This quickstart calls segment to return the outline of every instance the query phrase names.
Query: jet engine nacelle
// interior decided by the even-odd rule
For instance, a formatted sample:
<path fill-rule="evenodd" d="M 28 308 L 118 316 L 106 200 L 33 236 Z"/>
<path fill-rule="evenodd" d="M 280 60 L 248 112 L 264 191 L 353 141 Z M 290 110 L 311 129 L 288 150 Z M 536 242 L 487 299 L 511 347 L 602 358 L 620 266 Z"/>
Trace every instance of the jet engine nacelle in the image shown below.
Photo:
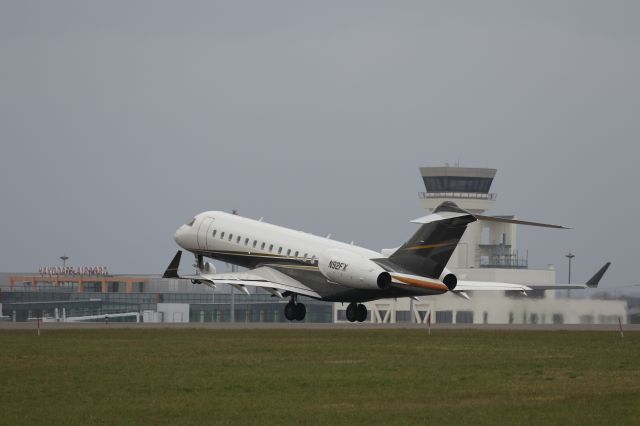
<path fill-rule="evenodd" d="M 445 267 L 442 273 L 439 278 L 440 281 L 446 285 L 449 291 L 453 291 L 455 288 L 457 284 L 457 279 L 456 275 L 446 268 Z"/>
<path fill-rule="evenodd" d="M 210 262 L 204 262 L 203 266 L 200 272 L 202 273 L 211 274 L 215 274 L 216 272 L 216 268 L 214 264 Z"/>
<path fill-rule="evenodd" d="M 377 264 L 371 260 L 345 250 L 337 249 L 330 249 L 320 256 L 318 263 L 320 271 L 327 279 L 336 283 L 354 288 L 374 290 L 385 289 L 391 287 L 391 275 Z"/>

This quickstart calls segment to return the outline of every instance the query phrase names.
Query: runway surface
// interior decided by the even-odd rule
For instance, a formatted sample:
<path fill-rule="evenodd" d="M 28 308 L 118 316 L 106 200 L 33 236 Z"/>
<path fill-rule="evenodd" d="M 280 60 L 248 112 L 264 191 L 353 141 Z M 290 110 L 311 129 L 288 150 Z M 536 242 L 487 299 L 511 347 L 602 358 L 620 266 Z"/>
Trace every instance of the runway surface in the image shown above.
<path fill-rule="evenodd" d="M 126 323 L 111 322 L 107 325 L 103 322 L 81 323 L 52 323 L 47 322 L 40 325 L 42 330 L 69 329 L 96 329 L 119 328 L 132 328 L 147 329 L 151 328 L 184 329 L 249 330 L 261 329 L 306 330 L 323 330 L 342 329 L 355 330 L 362 329 L 367 330 L 378 329 L 382 330 L 397 329 L 422 329 L 427 330 L 427 324 L 409 324 L 351 323 L 210 323 Z M 476 330 L 481 331 L 485 330 L 534 331 L 600 331 L 619 332 L 619 324 L 566 324 L 542 325 L 528 324 L 524 325 L 460 324 L 433 324 L 431 327 L 432 331 L 443 330 Z M 28 322 L 0 322 L 0 330 L 37 330 L 37 325 L 36 321 Z M 622 324 L 623 331 L 640 331 L 640 324 Z"/>

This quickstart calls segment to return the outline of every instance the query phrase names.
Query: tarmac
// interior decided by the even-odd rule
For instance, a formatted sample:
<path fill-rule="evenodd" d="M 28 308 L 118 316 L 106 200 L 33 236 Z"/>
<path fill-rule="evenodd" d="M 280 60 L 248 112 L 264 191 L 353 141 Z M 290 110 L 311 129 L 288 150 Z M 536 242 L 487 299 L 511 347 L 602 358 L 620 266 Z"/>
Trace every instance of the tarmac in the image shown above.
<path fill-rule="evenodd" d="M 271 329 L 294 330 L 391 330 L 395 329 L 424 330 L 428 328 L 426 324 L 413 324 L 407 323 L 391 324 L 371 323 L 367 322 L 361 323 L 257 323 L 247 322 L 225 323 L 146 323 L 124 322 L 111 322 L 107 324 L 103 322 L 46 322 L 39 325 L 42 330 L 89 329 L 131 328 L 146 329 L 200 329 L 223 330 L 252 330 Z M 595 331 L 620 332 L 619 324 L 485 324 L 431 324 L 431 331 L 441 330 L 514 331 Z M 38 326 L 37 321 L 20 322 L 0 321 L 0 330 L 36 330 Z M 633 332 L 640 331 L 640 324 L 622 324 L 623 332 Z"/>

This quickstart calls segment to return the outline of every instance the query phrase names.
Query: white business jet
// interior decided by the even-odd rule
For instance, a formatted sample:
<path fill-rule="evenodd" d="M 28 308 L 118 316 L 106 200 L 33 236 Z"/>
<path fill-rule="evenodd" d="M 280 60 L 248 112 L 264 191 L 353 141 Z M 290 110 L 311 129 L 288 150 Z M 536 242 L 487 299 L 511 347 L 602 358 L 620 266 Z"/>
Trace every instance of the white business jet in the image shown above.
<path fill-rule="evenodd" d="M 276 297 L 291 299 L 285 307 L 285 317 L 289 320 L 303 320 L 306 313 L 305 305 L 297 300 L 299 295 L 326 301 L 349 303 L 346 313 L 347 320 L 363 322 L 367 317 L 367 310 L 363 302 L 386 298 L 412 297 L 437 295 L 449 292 L 468 298 L 467 292 L 489 290 L 526 292 L 532 290 L 595 288 L 611 263 L 606 264 L 584 285 L 542 285 L 468 281 L 459 280 L 446 266 L 468 224 L 479 219 L 554 228 L 565 228 L 561 226 L 471 214 L 451 202 L 445 202 L 435 209 L 432 214 L 412 221 L 422 226 L 398 249 L 380 252 L 247 218 L 218 211 L 203 212 L 178 229 L 173 237 L 178 245 L 196 256 L 196 275 L 178 276 L 178 269 L 182 252 L 178 251 L 162 277 L 190 279 L 194 284 L 227 284 L 247 294 L 249 286 L 262 288 Z M 217 273 L 213 264 L 204 260 L 206 257 L 248 268 L 247 272 Z"/>

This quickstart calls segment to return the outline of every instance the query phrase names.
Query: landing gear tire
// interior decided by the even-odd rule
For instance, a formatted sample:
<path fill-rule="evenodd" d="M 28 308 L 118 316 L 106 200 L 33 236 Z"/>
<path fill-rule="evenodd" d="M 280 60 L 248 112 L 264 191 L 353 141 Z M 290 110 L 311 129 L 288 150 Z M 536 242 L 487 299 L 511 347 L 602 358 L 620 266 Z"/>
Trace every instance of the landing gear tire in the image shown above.
<path fill-rule="evenodd" d="M 363 322 L 366 320 L 367 316 L 367 310 L 366 306 L 362 304 L 358 304 L 357 306 L 356 313 L 356 320 L 359 322 Z"/>
<path fill-rule="evenodd" d="M 304 319 L 306 315 L 306 308 L 304 304 L 300 303 L 299 303 L 295 305 L 295 320 L 300 321 L 304 320 Z"/>
<path fill-rule="evenodd" d="M 358 305 L 355 303 L 350 303 L 347 308 L 346 310 L 346 314 L 347 320 L 351 322 L 355 322 L 357 319 L 357 309 Z"/>
<path fill-rule="evenodd" d="M 297 318 L 296 317 L 296 310 L 297 312 L 296 305 L 293 303 L 287 303 L 284 310 L 285 318 L 290 321 L 292 321 Z"/>
<path fill-rule="evenodd" d="M 306 309 L 305 305 L 301 303 L 296 303 L 290 302 L 285 305 L 284 313 L 287 320 L 291 321 L 295 320 L 300 321 L 304 320 L 306 313 Z"/>

